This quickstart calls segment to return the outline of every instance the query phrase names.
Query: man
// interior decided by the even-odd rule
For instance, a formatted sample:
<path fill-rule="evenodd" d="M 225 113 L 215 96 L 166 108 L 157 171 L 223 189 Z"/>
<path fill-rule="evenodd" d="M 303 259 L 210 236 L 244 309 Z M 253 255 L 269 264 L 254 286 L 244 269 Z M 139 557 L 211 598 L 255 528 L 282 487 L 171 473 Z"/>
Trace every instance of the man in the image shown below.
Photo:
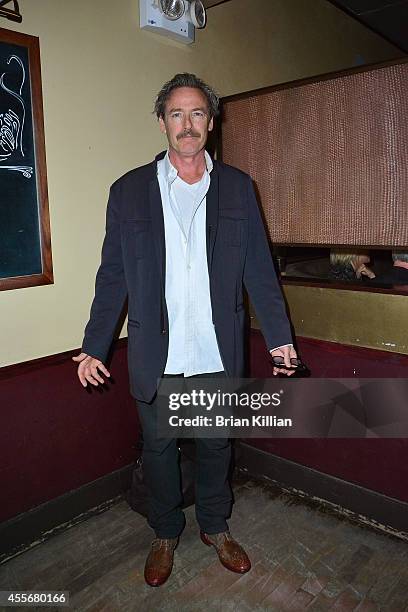
<path fill-rule="evenodd" d="M 79 362 L 78 375 L 83 385 L 104 383 L 102 375 L 111 376 L 104 364 L 126 296 L 128 300 L 128 358 L 131 392 L 136 399 L 143 432 L 143 468 L 150 495 L 148 522 L 156 535 L 146 562 L 145 579 L 150 586 L 158 586 L 166 581 L 172 569 L 173 553 L 185 524 L 181 494 L 177 440 L 157 438 L 157 391 L 160 377 L 166 376 L 239 377 L 243 375 L 244 355 L 244 322 L 243 283 L 248 291 L 257 313 L 267 345 L 279 366 L 273 372 L 292 374 L 290 358 L 296 359 L 289 325 L 250 177 L 236 169 L 211 159 L 204 147 L 218 111 L 218 98 L 212 89 L 193 74 L 182 73 L 165 84 L 156 99 L 155 108 L 161 131 L 167 136 L 168 150 L 150 163 L 128 173 L 113 184 L 108 202 L 106 232 L 94 298 L 81 352 L 74 360 Z M 204 543 L 215 548 L 223 565 L 232 571 L 244 573 L 250 569 L 250 562 L 244 550 L 232 537 L 226 521 L 231 511 L 232 495 L 228 477 L 231 455 L 229 439 L 196 439 L 197 459 L 196 514 Z"/>
<path fill-rule="evenodd" d="M 393 285 L 408 285 L 408 252 L 399 252 L 396 250 L 392 250 L 393 267 L 377 276 L 375 279 L 376 284 Z"/>

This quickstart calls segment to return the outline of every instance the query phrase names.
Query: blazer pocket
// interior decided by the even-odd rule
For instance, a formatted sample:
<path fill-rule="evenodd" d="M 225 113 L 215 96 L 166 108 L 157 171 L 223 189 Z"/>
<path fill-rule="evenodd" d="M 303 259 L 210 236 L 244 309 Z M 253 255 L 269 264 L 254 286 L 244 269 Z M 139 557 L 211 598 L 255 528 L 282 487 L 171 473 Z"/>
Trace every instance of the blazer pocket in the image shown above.
<path fill-rule="evenodd" d="M 226 245 L 233 246 L 240 246 L 241 242 L 242 226 L 246 219 L 244 210 L 239 208 L 225 208 L 219 210 L 219 221 L 222 228 L 223 241 Z"/>
<path fill-rule="evenodd" d="M 151 227 L 151 219 L 129 219 L 122 221 L 121 227 L 124 239 L 128 247 L 130 253 L 137 258 L 142 258 L 146 256 L 148 251 Z"/>
<path fill-rule="evenodd" d="M 229 246 L 240 246 L 241 244 L 242 221 L 239 219 L 235 219 L 227 217 L 220 217 L 220 223 L 221 227 L 222 239 L 225 244 Z"/>
<path fill-rule="evenodd" d="M 132 327 L 139 328 L 140 326 L 140 322 L 136 320 L 128 318 L 128 327 Z"/>
<path fill-rule="evenodd" d="M 223 218 L 228 218 L 245 220 L 247 218 L 245 214 L 245 210 L 242 208 L 220 208 L 219 211 L 219 216 Z"/>

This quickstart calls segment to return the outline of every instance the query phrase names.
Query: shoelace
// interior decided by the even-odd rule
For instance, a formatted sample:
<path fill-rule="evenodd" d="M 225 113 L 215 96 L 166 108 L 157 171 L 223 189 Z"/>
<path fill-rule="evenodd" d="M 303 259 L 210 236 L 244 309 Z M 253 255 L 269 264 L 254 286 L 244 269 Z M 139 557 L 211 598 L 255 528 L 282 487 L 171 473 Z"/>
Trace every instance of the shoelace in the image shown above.
<path fill-rule="evenodd" d="M 226 540 L 232 541 L 234 539 L 233 538 L 230 532 L 223 532 L 225 533 L 218 534 L 214 534 L 207 536 L 210 540 L 210 541 L 214 541 L 216 545 L 220 545 Z"/>
<path fill-rule="evenodd" d="M 156 550 L 162 548 L 160 547 L 171 548 L 175 545 L 175 541 L 174 541 L 170 539 L 160 539 L 158 538 L 152 541 L 152 548 Z"/>

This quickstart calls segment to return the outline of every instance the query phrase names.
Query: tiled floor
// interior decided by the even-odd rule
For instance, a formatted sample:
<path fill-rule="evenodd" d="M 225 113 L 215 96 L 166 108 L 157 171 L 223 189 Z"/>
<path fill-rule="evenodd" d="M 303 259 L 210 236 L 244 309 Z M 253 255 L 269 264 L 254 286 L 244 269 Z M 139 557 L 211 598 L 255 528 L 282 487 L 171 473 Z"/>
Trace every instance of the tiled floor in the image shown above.
<path fill-rule="evenodd" d="M 41 590 L 62 590 L 70 592 L 70 609 L 83 612 L 172 611 L 287 611 L 382 611 L 393 612 L 408 611 L 408 543 L 352 523 L 345 519 L 311 506 L 268 485 L 240 477 L 234 487 L 236 501 L 230 524 L 231 532 L 244 545 L 252 560 L 252 570 L 243 576 L 229 572 L 220 565 L 214 549 L 206 547 L 199 541 L 193 506 L 186 510 L 187 525 L 176 551 L 172 575 L 164 586 L 154 589 L 144 584 L 143 573 L 144 563 L 153 534 L 142 517 L 132 511 L 124 501 L 97 515 L 0 566 L 0 589 Z"/>

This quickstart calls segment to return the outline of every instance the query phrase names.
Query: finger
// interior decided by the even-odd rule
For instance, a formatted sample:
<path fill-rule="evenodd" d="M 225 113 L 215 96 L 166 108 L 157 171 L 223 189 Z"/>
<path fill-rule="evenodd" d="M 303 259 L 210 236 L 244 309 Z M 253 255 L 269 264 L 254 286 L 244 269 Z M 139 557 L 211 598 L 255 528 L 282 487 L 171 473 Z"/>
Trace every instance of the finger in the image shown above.
<path fill-rule="evenodd" d="M 90 367 L 91 373 L 91 375 L 98 380 L 101 384 L 105 384 L 105 380 L 104 379 L 101 375 L 99 371 L 99 370 L 108 376 L 110 376 L 110 374 L 102 362 L 98 361 L 93 361 L 93 364 L 92 362 Z"/>
<path fill-rule="evenodd" d="M 90 367 L 90 373 L 92 377 L 102 384 L 104 384 L 105 381 L 104 380 L 100 375 L 99 373 L 96 365 L 94 365 Z"/>
<path fill-rule="evenodd" d="M 295 370 L 293 369 L 287 369 L 282 367 L 280 368 L 276 368 L 278 374 L 283 374 L 287 376 L 292 376 L 295 372 Z"/>
<path fill-rule="evenodd" d="M 84 360 L 79 364 L 78 369 L 78 376 L 80 380 L 82 385 L 85 387 L 87 386 L 87 378 L 89 374 L 90 376 L 90 367 L 89 365 L 92 360 L 92 358 L 88 356 L 88 358 Z"/>
<path fill-rule="evenodd" d="M 87 382 L 84 373 L 84 371 L 78 368 L 78 376 L 81 383 L 85 388 L 87 386 Z"/>
<path fill-rule="evenodd" d="M 276 365 L 273 369 L 273 371 L 274 375 L 281 374 L 283 374 L 287 372 L 287 370 L 282 367 L 276 367 Z"/>
<path fill-rule="evenodd" d="M 97 366 L 100 371 L 101 369 L 101 371 L 105 376 L 110 377 L 110 373 L 101 361 Z"/>
<path fill-rule="evenodd" d="M 84 359 L 89 356 L 85 353 L 80 353 L 79 355 L 75 356 L 72 357 L 72 360 L 78 362 L 80 362 L 84 360 Z"/>
<path fill-rule="evenodd" d="M 87 371 L 85 375 L 86 380 L 92 384 L 92 385 L 97 386 L 98 386 L 99 383 L 98 382 L 92 375 L 90 371 Z"/>
<path fill-rule="evenodd" d="M 289 349 L 286 349 L 284 352 L 284 361 L 285 365 L 287 368 L 291 368 L 290 356 L 290 352 Z"/>

